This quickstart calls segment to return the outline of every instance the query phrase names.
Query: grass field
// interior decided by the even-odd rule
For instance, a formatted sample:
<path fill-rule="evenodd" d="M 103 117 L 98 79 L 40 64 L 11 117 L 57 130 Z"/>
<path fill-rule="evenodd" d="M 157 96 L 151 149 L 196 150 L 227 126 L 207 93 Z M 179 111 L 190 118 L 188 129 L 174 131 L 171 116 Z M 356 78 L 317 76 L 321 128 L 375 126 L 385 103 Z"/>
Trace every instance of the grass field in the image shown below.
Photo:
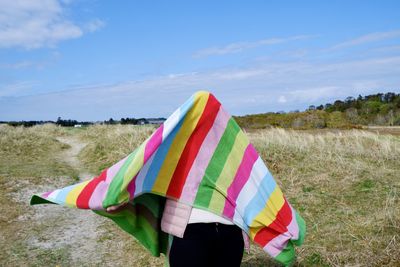
<path fill-rule="evenodd" d="M 289 200 L 305 219 L 308 231 L 304 245 L 298 249 L 297 266 L 400 266 L 400 137 L 389 130 L 381 131 L 342 130 L 332 131 L 294 131 L 278 129 L 267 129 L 247 132 L 250 138 Z M 137 147 L 156 128 L 149 126 L 93 126 L 81 129 L 61 128 L 50 125 L 28 128 L 14 128 L 0 124 L 0 249 L 0 266 L 99 266 L 163 266 L 163 259 L 153 258 L 133 239 L 110 221 L 87 211 L 74 210 L 53 205 L 29 207 L 29 201 L 31 194 L 65 186 L 98 174 L 100 170 L 116 162 Z M 267 255 L 253 244 L 250 254 L 245 254 L 242 266 L 275 266 Z"/>

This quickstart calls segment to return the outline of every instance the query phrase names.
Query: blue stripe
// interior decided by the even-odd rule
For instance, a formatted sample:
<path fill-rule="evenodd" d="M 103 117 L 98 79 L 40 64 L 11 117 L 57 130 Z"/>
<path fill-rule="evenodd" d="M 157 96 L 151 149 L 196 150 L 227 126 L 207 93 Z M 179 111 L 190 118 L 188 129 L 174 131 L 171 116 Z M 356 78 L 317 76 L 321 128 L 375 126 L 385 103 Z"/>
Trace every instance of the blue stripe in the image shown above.
<path fill-rule="evenodd" d="M 183 123 L 184 119 L 181 119 L 177 125 L 164 141 L 159 147 L 152 162 L 151 166 L 150 166 L 146 176 L 144 179 L 143 185 L 142 192 L 146 192 L 151 191 L 161 167 L 163 165 L 164 161 L 165 158 L 176 135 L 179 131 Z"/>
<path fill-rule="evenodd" d="M 173 130 L 161 144 L 158 149 L 150 166 L 143 183 L 142 192 L 146 192 L 151 191 L 165 158 L 176 135 L 179 131 L 183 123 L 184 118 L 188 111 L 192 108 L 196 94 L 193 94 L 186 102 L 179 107 L 179 113 L 180 111 L 178 123 Z"/>
<path fill-rule="evenodd" d="M 179 120 L 180 120 L 185 116 L 189 109 L 193 106 L 195 95 L 194 93 L 185 103 L 181 105 L 179 109 L 180 109 L 180 111 Z"/>
<path fill-rule="evenodd" d="M 57 203 L 61 204 L 65 204 L 66 200 L 66 198 L 68 194 L 73 188 L 77 186 L 78 185 L 70 185 L 72 186 L 68 186 L 62 189 L 61 190 L 58 194 L 55 199 Z"/>
<path fill-rule="evenodd" d="M 271 194 L 275 189 L 277 185 L 272 176 L 270 172 L 268 170 L 268 172 L 264 177 L 260 184 L 258 189 L 255 195 L 249 203 L 245 210 L 244 215 L 244 220 L 246 225 L 250 225 L 256 216 L 264 209 L 267 202 Z"/>

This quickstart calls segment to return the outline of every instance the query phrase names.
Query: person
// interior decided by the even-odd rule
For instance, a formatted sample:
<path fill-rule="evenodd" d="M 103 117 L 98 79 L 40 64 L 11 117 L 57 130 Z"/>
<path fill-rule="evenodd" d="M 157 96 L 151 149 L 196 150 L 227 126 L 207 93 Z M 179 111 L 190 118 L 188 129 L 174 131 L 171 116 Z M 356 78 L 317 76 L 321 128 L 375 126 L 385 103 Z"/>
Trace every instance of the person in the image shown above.
<path fill-rule="evenodd" d="M 243 256 L 244 248 L 249 249 L 249 239 L 246 233 L 230 221 L 211 212 L 193 207 L 169 198 L 167 198 L 165 204 L 161 220 L 161 230 L 166 233 L 172 235 L 172 242 L 167 253 L 167 260 L 170 267 L 184 267 L 189 266 L 194 267 L 211 266 L 229 266 L 231 267 L 240 266 Z M 127 203 L 106 208 L 108 212 L 114 212 L 124 207 Z"/>
<path fill-rule="evenodd" d="M 230 221 L 211 212 L 193 207 L 171 199 L 167 199 L 165 205 L 161 222 L 161 230 L 174 236 L 167 256 L 171 267 L 192 266 L 240 266 L 243 255 L 245 240 L 241 229 Z"/>

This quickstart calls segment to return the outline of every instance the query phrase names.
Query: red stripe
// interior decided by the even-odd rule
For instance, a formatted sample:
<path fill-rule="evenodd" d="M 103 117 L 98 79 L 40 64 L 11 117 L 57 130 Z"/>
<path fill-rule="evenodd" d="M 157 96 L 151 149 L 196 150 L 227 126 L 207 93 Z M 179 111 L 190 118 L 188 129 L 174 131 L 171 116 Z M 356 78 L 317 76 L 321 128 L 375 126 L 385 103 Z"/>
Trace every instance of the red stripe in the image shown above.
<path fill-rule="evenodd" d="M 196 126 L 188 140 L 182 153 L 176 168 L 170 182 L 169 187 L 167 191 L 167 196 L 178 198 L 180 197 L 184 185 L 188 174 L 202 144 L 204 140 L 212 126 L 217 115 L 219 109 L 221 105 L 212 94 L 210 94 L 205 108 Z"/>
<path fill-rule="evenodd" d="M 136 184 L 135 182 L 140 172 L 140 170 L 129 183 L 127 187 L 127 191 L 129 192 L 130 196 L 129 200 L 130 199 L 131 200 L 133 199 L 136 188 Z"/>
<path fill-rule="evenodd" d="M 254 241 L 263 247 L 270 241 L 277 236 L 283 233 L 287 232 L 287 227 L 290 223 L 292 220 L 292 211 L 286 199 L 285 200 L 284 205 L 278 213 L 275 220 L 269 225 L 263 228 L 259 231 L 257 233 L 255 236 Z"/>
<path fill-rule="evenodd" d="M 79 195 L 76 202 L 77 207 L 83 209 L 89 209 L 89 201 L 92 194 L 95 189 L 100 182 L 106 180 L 107 170 L 106 168 L 99 176 L 92 179 L 83 189 Z"/>

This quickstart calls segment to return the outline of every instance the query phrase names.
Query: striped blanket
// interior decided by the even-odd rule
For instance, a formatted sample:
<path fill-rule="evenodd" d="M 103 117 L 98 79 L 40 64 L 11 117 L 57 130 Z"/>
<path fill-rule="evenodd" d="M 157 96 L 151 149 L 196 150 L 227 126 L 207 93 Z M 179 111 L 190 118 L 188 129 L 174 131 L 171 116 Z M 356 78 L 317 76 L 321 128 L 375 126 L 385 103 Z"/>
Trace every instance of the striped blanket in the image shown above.
<path fill-rule="evenodd" d="M 261 158 L 242 130 L 217 99 L 210 92 L 200 91 L 192 96 L 179 108 L 145 141 L 129 155 L 109 168 L 93 179 L 42 194 L 34 195 L 30 204 L 53 203 L 76 208 L 93 210 L 97 214 L 110 218 L 124 230 L 136 237 L 156 257 L 167 251 L 169 236 L 160 230 L 160 222 L 166 197 L 171 198 L 198 208 L 207 210 L 228 219 L 241 228 L 249 235 L 250 239 L 259 245 L 276 260 L 286 265 L 292 263 L 295 257 L 294 245 L 301 245 L 304 239 L 305 231 L 305 222 L 289 203 L 278 186 Z M 107 211 L 108 207 L 118 206 L 122 206 L 114 211 Z"/>

